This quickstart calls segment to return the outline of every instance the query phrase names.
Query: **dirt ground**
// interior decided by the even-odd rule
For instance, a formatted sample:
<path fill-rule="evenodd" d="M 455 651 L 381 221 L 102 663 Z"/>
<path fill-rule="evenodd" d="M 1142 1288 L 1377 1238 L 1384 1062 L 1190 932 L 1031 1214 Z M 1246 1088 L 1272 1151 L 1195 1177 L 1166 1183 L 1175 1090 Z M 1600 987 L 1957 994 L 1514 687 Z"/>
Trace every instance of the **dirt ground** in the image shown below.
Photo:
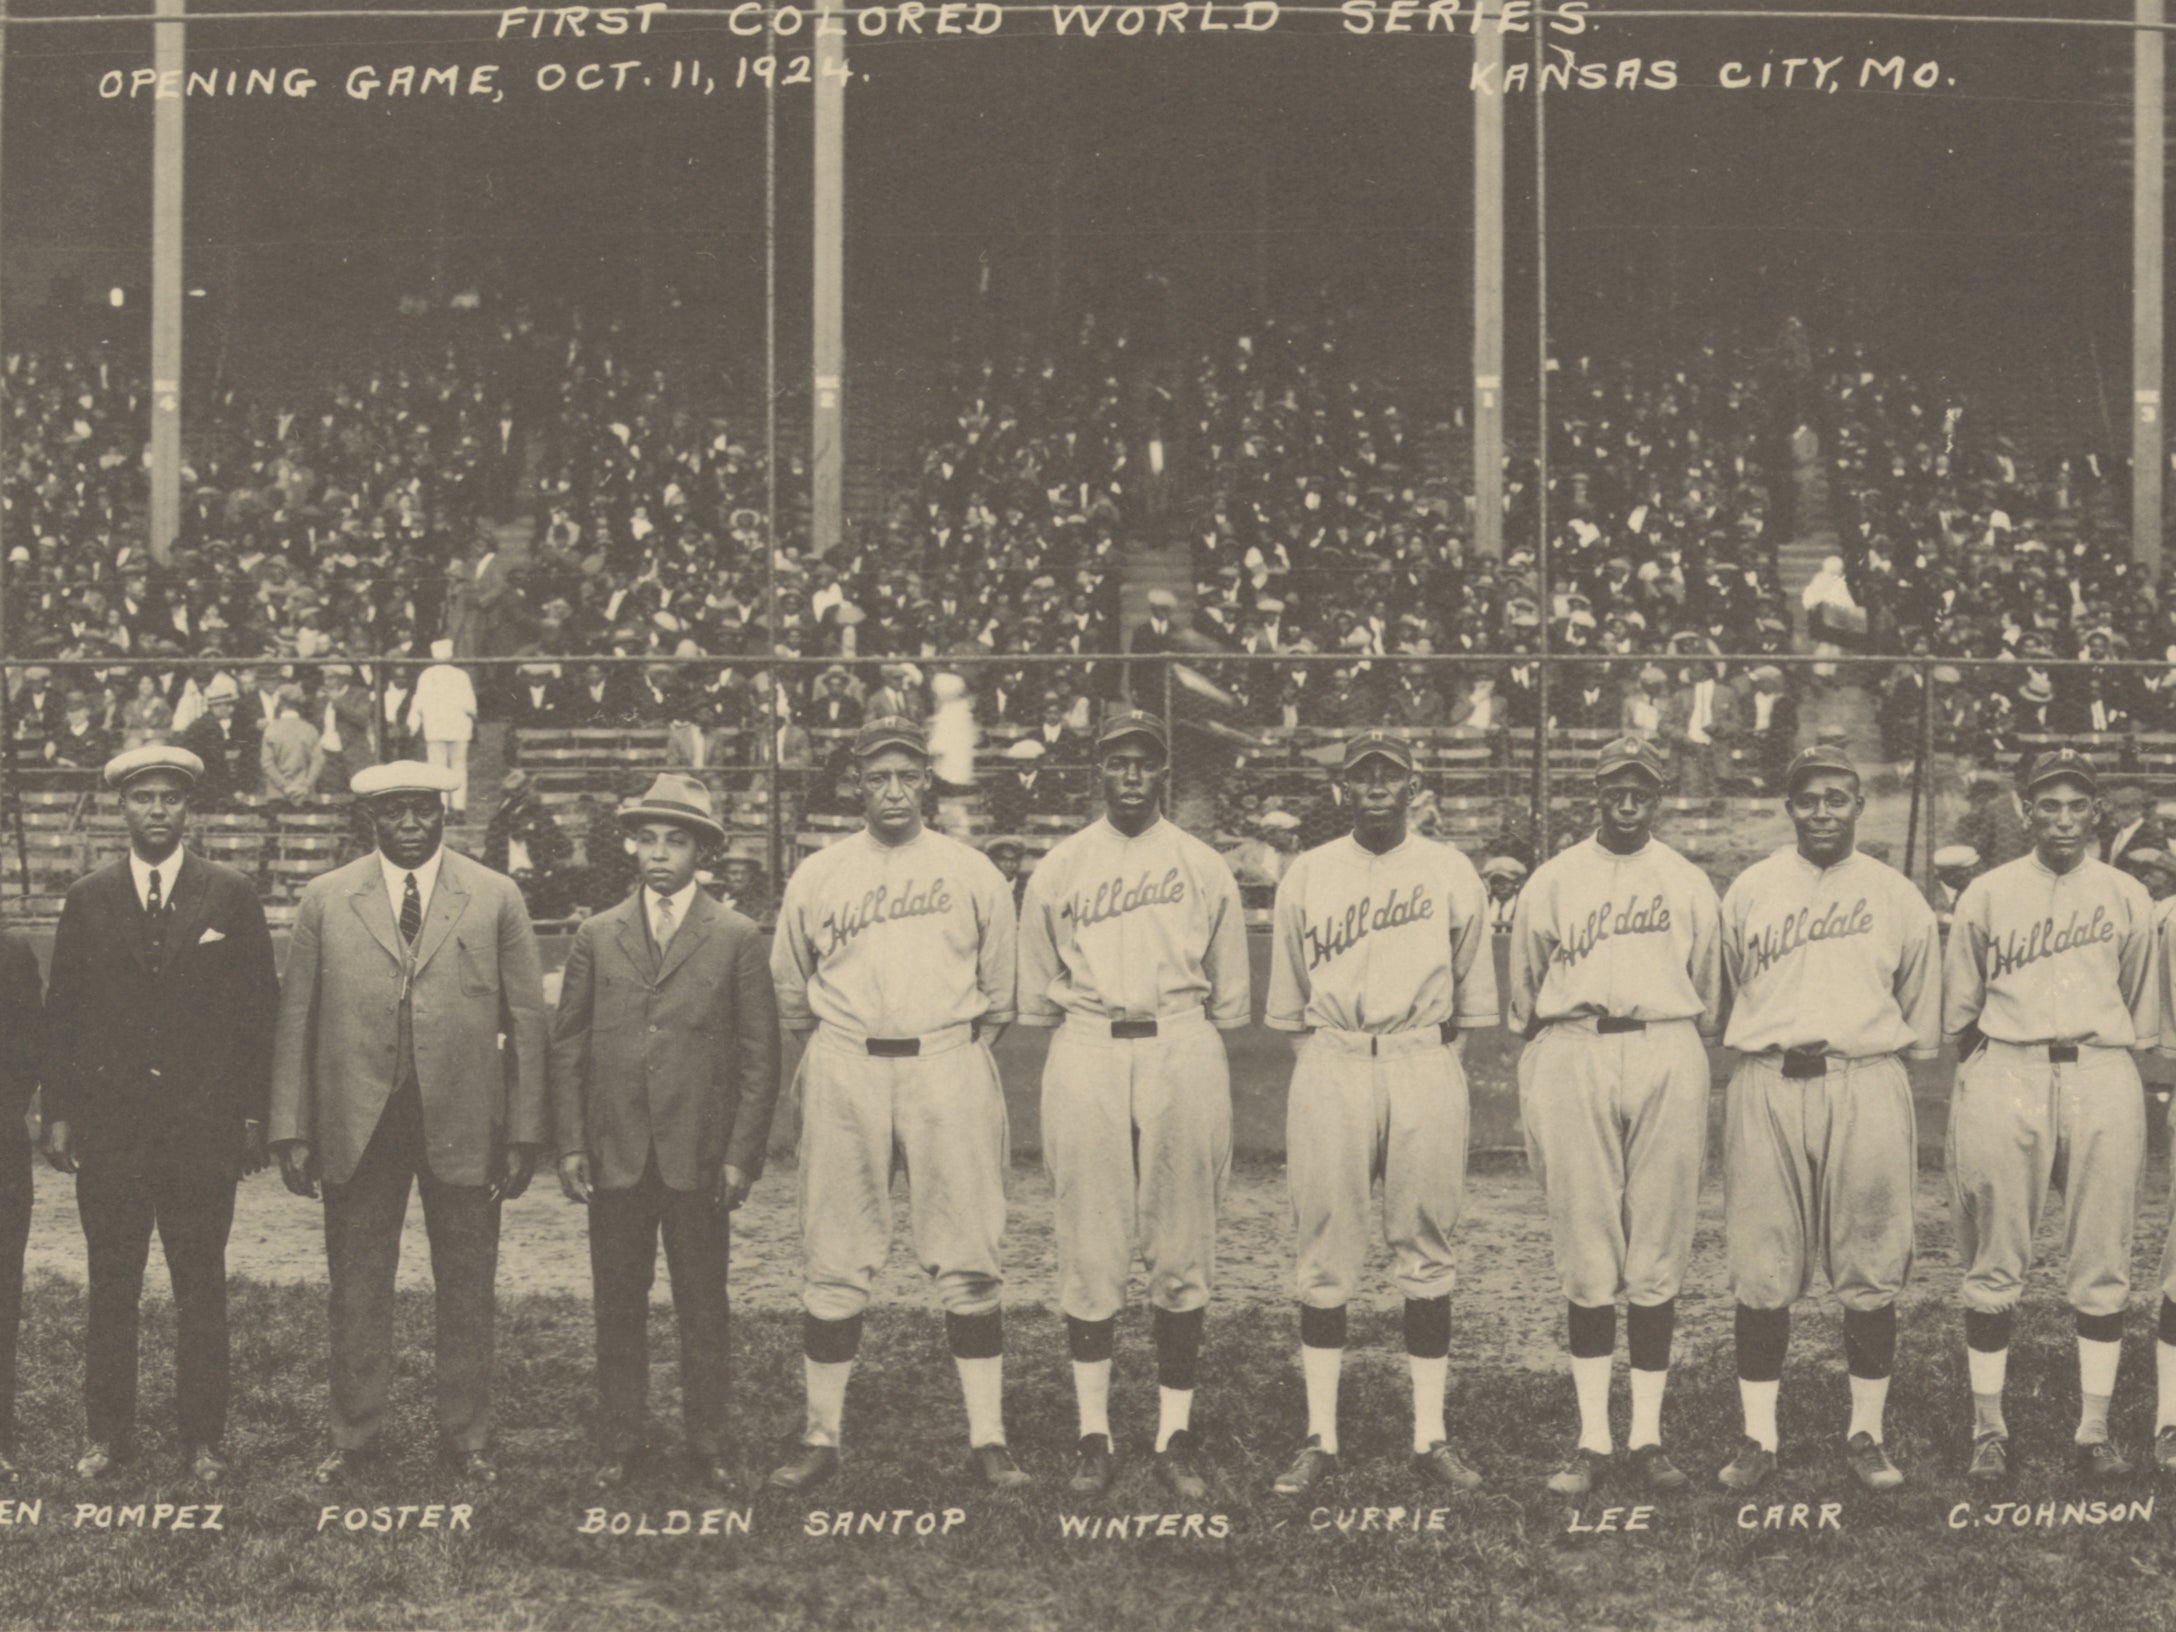
<path fill-rule="evenodd" d="M 1465 1357 L 1540 1368 L 1559 1364 L 1563 1317 L 1539 1187 L 1518 1162 L 1488 1159 L 1471 1173 L 1459 1233 L 1462 1281 L 1454 1300 L 1457 1353 Z M 1290 1229 L 1282 1167 L 1250 1162 L 1235 1167 L 1219 1227 L 1218 1302 L 1277 1305 L 1291 1299 Z M 499 1283 L 502 1294 L 589 1295 L 589 1271 L 583 1211 L 562 1199 L 548 1172 L 504 1215 Z M 290 1196 L 270 1171 L 243 1184 L 227 1256 L 231 1274 L 267 1282 L 322 1283 L 325 1258 L 317 1205 Z M 730 1281 L 738 1308 L 787 1309 L 797 1306 L 799 1271 L 793 1164 L 789 1158 L 772 1165 L 737 1218 Z M 1014 1166 L 1005 1250 L 1008 1304 L 1056 1306 L 1052 1186 L 1038 1164 Z M 1704 1187 L 1693 1261 L 1680 1307 L 1678 1331 L 1693 1348 L 1728 1340 L 1732 1318 L 1722 1245 L 1722 1185 L 1712 1170 Z M 1917 1197 L 1917 1262 L 1905 1305 L 1955 1300 L 1957 1281 L 1945 1181 L 1938 1172 L 1922 1172 Z M 81 1279 L 85 1257 L 69 1180 L 41 1166 L 27 1262 L 30 1269 Z M 2149 1170 L 2138 1225 L 2133 1298 L 2151 1296 L 2169 1223 L 2169 1175 L 2159 1161 Z M 934 1305 L 906 1240 L 904 1183 L 895 1194 L 895 1238 L 879 1301 Z M 2032 1296 L 2051 1296 L 2059 1285 L 2061 1208 L 2057 1198 L 2044 1221 Z M 402 1285 L 427 1286 L 428 1258 L 419 1202 L 411 1204 L 403 1250 Z M 1398 1306 L 1387 1254 L 1378 1242 L 1358 1307 L 1387 1310 Z M 669 1301 L 661 1265 L 655 1298 Z M 1144 1291 L 1137 1272 L 1134 1302 Z"/>

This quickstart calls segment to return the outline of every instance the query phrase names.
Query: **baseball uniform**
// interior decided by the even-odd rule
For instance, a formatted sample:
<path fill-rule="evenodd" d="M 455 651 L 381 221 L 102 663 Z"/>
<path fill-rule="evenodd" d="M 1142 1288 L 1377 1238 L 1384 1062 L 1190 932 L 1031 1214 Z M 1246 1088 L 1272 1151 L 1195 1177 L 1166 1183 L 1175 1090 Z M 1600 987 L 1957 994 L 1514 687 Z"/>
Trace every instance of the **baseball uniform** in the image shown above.
<path fill-rule="evenodd" d="M 799 1165 L 806 1310 L 821 1320 L 848 1320 L 860 1314 L 890 1246 L 892 1152 L 897 1145 L 908 1171 L 914 1250 L 952 1315 L 983 1315 L 999 1306 L 1009 1128 L 998 1073 L 977 1026 L 1009 1024 L 1014 1014 L 1016 920 L 1009 886 L 985 856 L 944 834 L 925 829 L 907 843 L 887 847 L 864 830 L 806 859 L 787 881 L 770 963 L 783 1027 L 813 1034 L 798 1070 L 803 1120 Z"/>
<path fill-rule="evenodd" d="M 2162 1026 L 2153 903 L 2138 880 L 2089 856 L 2061 875 L 2030 853 L 1973 880 L 1957 903 L 1945 963 L 1943 1033 L 1956 1040 L 1975 1030 L 1982 1040 L 1958 1067 L 1946 1142 L 1966 1308 L 1986 1315 L 2008 1312 L 2019 1298 L 2054 1166 L 2064 1162 L 2066 1289 L 2071 1306 L 2084 1317 L 2119 1317 L 2127 1301 L 2135 1203 L 2145 1152 L 2144 1098 L 2130 1049 L 2155 1045 Z"/>
<path fill-rule="evenodd" d="M 1691 1246 L 1706 1134 L 1709 1067 L 1701 1033 L 1715 1030 L 1720 1004 L 1719 902 L 1706 875 L 1667 844 L 1652 838 L 1637 853 L 1621 856 L 1590 837 L 1539 867 L 1521 894 L 1514 919 L 1509 962 L 1509 1023 L 1530 1036 L 1519 1062 L 1520 1107 L 1529 1161 L 1545 1187 L 1558 1269 L 1567 1300 L 1582 1307 L 1610 1306 L 1623 1294 L 1634 1306 L 1663 1304 L 1676 1295 Z"/>
<path fill-rule="evenodd" d="M 1721 902 L 1722 959 L 1733 1000 L 1724 1042 L 1740 1056 L 1726 1093 L 1726 1238 L 1733 1297 L 1748 1309 L 1783 1310 L 1810 1290 L 1818 1261 L 1847 1311 L 1891 1305 L 1904 1284 L 1912 1261 L 1917 1126 L 1902 1057 L 1935 1058 L 1940 1034 L 1940 944 L 1932 910 L 1902 873 L 1859 851 L 1826 868 L 1811 862 L 1793 845 L 1758 862 L 1739 876 Z"/>
<path fill-rule="evenodd" d="M 1018 1017 L 1023 1026 L 1056 1027 L 1042 1081 L 1043 1152 L 1056 1189 L 1061 1309 L 1072 1319 L 1101 1323 L 1120 1312 L 1137 1232 L 1154 1307 L 1179 1313 L 1203 1308 L 1211 1292 L 1217 1207 L 1231 1161 L 1229 1069 L 1219 1031 L 1244 1027 L 1251 1016 L 1248 955 L 1241 899 L 1229 867 L 1208 846 L 1162 818 L 1131 839 L 1103 818 L 1054 847 L 1028 879 L 1020 928 Z"/>

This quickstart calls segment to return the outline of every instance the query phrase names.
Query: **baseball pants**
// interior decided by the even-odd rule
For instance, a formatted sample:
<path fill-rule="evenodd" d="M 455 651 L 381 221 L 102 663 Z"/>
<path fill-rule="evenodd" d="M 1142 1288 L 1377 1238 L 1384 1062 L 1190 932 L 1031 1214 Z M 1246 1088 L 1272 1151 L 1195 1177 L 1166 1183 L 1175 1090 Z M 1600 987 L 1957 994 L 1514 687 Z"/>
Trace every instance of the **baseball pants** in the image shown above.
<path fill-rule="evenodd" d="M 1732 1292 L 1736 1303 L 1757 1310 L 1785 1309 L 1812 1289 L 1817 1262 L 1846 1309 L 1866 1312 L 1892 1305 L 1907 1281 L 1913 1258 L 1913 1201 L 1916 1176 L 1916 1126 L 1908 1077 L 1900 1057 L 1888 1055 L 1856 1060 L 1829 1059 L 1826 1076 L 1787 1080 L 1779 1056 L 1742 1059 L 1727 1087 L 1725 1132 L 1726 1238 Z"/>
<path fill-rule="evenodd" d="M 2100 1316 L 2120 1313 L 2127 1303 L 2136 1201 L 2146 1145 L 2144 1098 L 2135 1063 L 2127 1049 L 2080 1047 L 2076 1062 L 2052 1063 L 2046 1045 L 2016 1045 L 1989 1040 L 1957 1072 L 1946 1139 L 1965 1306 L 1978 1312 L 1999 1313 L 2016 1305 L 2031 1261 L 2033 1239 L 2058 1162 L 2064 1170 L 2066 1296 L 2077 1313 Z"/>
<path fill-rule="evenodd" d="M 1231 1109 L 1228 1065 L 1223 1040 L 1200 1009 L 1159 1021 L 1155 1038 L 1113 1039 L 1110 1021 L 1070 1016 L 1052 1039 L 1042 1081 L 1041 1116 L 1044 1157 L 1055 1187 L 1061 1310 L 1076 1320 L 1098 1322 L 1114 1318 L 1124 1305 L 1136 1237 L 1147 1270 L 1151 1306 L 1181 1313 L 1205 1307 L 1212 1289 L 1217 1213 L 1231 1161 Z"/>
<path fill-rule="evenodd" d="M 1543 1184 L 1563 1293 L 1569 1302 L 1588 1308 L 1613 1304 L 1621 1295 L 1637 1306 L 1659 1304 L 1676 1297 L 1690 1253 L 1706 1143 L 1709 1064 L 1697 1027 L 1690 1019 L 1653 1022 L 1638 1031 L 1599 1033 L 1593 1018 L 1550 1023 L 1527 1045 L 1518 1063 L 1520 1106 L 1529 1163 Z"/>
<path fill-rule="evenodd" d="M 803 1117 L 799 1154 L 799 1202 L 804 1251 L 804 1308 L 819 1319 L 842 1320 L 861 1314 L 889 1251 L 892 1226 L 891 1185 L 896 1150 L 908 1174 L 911 1231 L 915 1253 L 949 1313 L 975 1316 L 999 1308 L 1009 1130 L 1002 1088 L 990 1053 L 964 1025 L 920 1039 L 921 1053 L 911 1057 L 872 1056 L 860 1037 L 824 1025 L 814 1033 L 797 1072 Z"/>
<path fill-rule="evenodd" d="M 1372 1182 L 1382 1178 L 1384 1233 L 1394 1257 L 1393 1279 L 1404 1298 L 1417 1301 L 1445 1297 L 1456 1284 L 1451 1238 L 1462 1208 L 1468 1150 L 1469 1096 L 1461 1063 L 1436 1026 L 1386 1035 L 1317 1029 L 1299 1052 L 1288 1096 L 1286 1161 L 1297 1243 L 1297 1296 L 1309 1308 L 1343 1308 L 1357 1293 L 1367 1249 Z"/>
<path fill-rule="evenodd" d="M 2170 1217 L 2160 1268 L 2162 1295 L 2176 1303 L 2176 1160 L 2171 1160 Z M 2172 1096 L 2168 1118 L 2172 1149 L 2176 1147 L 2176 1096 Z"/>

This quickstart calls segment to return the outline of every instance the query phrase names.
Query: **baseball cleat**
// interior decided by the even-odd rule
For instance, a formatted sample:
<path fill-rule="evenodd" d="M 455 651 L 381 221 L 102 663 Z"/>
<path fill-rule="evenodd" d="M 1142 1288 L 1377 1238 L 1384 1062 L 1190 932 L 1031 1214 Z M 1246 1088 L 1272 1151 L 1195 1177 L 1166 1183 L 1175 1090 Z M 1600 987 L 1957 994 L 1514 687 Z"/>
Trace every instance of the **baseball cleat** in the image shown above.
<path fill-rule="evenodd" d="M 2103 1440 L 2074 1445 L 2073 1455 L 2075 1470 L 2080 1477 L 2099 1480 L 2127 1477 L 2132 1470 L 2130 1462 L 2110 1441 Z"/>
<path fill-rule="evenodd" d="M 1757 1440 L 1747 1435 L 1733 1459 L 1720 1470 L 1717 1476 L 1719 1485 L 1726 1490 L 1743 1493 L 1757 1490 L 1776 1471 L 1778 1454 L 1761 1446 Z"/>
<path fill-rule="evenodd" d="M 1273 1490 L 1279 1495 L 1302 1495 L 1337 1473 L 1340 1462 L 1336 1453 L 1322 1450 L 1318 1436 L 1311 1436 L 1289 1467 L 1274 1483 Z"/>
<path fill-rule="evenodd" d="M 1413 1470 L 1425 1480 L 1449 1490 L 1468 1491 L 1480 1488 L 1484 1482 L 1483 1477 L 1463 1461 L 1446 1441 L 1438 1440 L 1426 1450 L 1414 1453 L 1412 1460 Z"/>
<path fill-rule="evenodd" d="M 2007 1480 L 2010 1472 L 2007 1435 L 1991 1432 L 1975 1437 L 1966 1476 L 1975 1483 L 1994 1484 Z"/>
<path fill-rule="evenodd" d="M 1583 1498 L 1601 1483 L 1611 1459 L 1609 1454 L 1575 1446 L 1563 1464 L 1546 1480 L 1546 1489 L 1556 1495 Z"/>
<path fill-rule="evenodd" d="M 833 1446 L 804 1444 L 799 1446 L 791 1459 L 777 1467 L 768 1478 L 770 1488 L 792 1491 L 808 1489 L 826 1480 L 836 1472 L 839 1461 L 839 1451 Z"/>
<path fill-rule="evenodd" d="M 2153 1446 L 2154 1461 L 2163 1475 L 2176 1476 L 2176 1424 L 2160 1428 L 2156 1435 Z"/>
<path fill-rule="evenodd" d="M 1208 1487 L 1196 1464 L 1197 1447 L 1195 1437 L 1190 1430 L 1177 1430 L 1170 1436 L 1165 1449 L 1154 1454 L 1153 1471 L 1159 1482 L 1174 1495 L 1184 1500 L 1202 1500 L 1208 1495 Z"/>
<path fill-rule="evenodd" d="M 1073 1492 L 1086 1495 L 1100 1495 L 1107 1491 L 1113 1479 L 1113 1455 L 1109 1436 L 1100 1433 L 1081 1436 L 1077 1444 L 1074 1467 L 1067 1486 Z"/>
<path fill-rule="evenodd" d="M 1629 1454 L 1634 1472 L 1641 1478 L 1650 1490 L 1658 1492 L 1674 1492 L 1689 1488 L 1689 1477 L 1675 1465 L 1660 1442 L 1632 1449 Z"/>
<path fill-rule="evenodd" d="M 1865 1489 L 1876 1492 L 1894 1489 L 1905 1483 L 1905 1477 L 1888 1456 L 1883 1444 L 1873 1439 L 1870 1433 L 1862 1430 L 1849 1436 L 1846 1445 L 1847 1459 L 1854 1476 Z"/>
<path fill-rule="evenodd" d="M 970 1457 L 972 1465 L 981 1481 L 991 1489 L 1013 1489 L 1028 1485 L 1031 1479 L 1017 1464 L 1006 1445 L 1002 1441 L 971 1448 Z"/>

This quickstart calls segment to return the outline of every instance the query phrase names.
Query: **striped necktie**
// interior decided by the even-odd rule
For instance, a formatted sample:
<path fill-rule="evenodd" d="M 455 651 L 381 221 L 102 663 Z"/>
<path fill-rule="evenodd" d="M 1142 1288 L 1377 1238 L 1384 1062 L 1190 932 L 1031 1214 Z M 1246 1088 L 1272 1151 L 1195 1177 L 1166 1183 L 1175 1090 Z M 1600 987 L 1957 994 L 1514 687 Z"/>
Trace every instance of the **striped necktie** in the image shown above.
<path fill-rule="evenodd" d="M 422 911 L 419 891 L 415 874 L 409 873 L 406 877 L 400 917 L 400 930 L 405 941 L 412 945 L 420 932 L 422 925 Z"/>

